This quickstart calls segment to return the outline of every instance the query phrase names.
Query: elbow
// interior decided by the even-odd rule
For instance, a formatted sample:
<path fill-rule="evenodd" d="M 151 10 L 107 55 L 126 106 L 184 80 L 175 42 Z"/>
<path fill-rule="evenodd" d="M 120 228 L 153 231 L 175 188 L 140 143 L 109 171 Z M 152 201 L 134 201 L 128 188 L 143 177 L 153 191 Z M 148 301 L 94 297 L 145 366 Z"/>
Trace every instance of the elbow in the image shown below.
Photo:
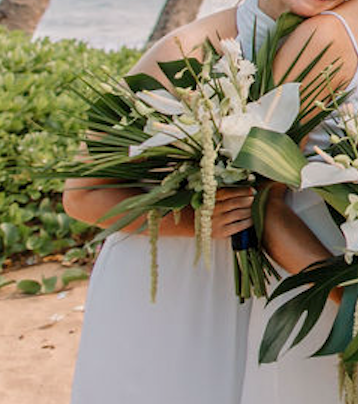
<path fill-rule="evenodd" d="M 65 213 L 69 216 L 77 219 L 77 215 L 76 213 L 78 209 L 77 210 L 77 205 L 78 201 L 73 197 L 73 193 L 71 191 L 65 190 L 62 197 L 62 203 Z"/>
<path fill-rule="evenodd" d="M 84 192 L 77 189 L 71 189 L 71 180 L 67 180 L 65 184 L 65 188 L 62 197 L 62 203 L 65 213 L 69 216 L 75 219 L 79 220 L 83 220 L 81 213 L 84 210 L 82 205 L 84 200 Z"/>

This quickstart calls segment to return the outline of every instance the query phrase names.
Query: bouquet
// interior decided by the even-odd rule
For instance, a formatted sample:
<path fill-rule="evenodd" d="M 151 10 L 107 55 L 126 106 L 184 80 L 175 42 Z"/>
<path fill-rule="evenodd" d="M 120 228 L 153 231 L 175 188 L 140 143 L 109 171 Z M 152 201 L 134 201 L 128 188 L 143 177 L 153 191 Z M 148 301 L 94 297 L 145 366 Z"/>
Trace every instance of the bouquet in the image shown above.
<path fill-rule="evenodd" d="M 315 109 L 314 100 L 326 85 L 319 74 L 304 88 L 299 89 L 300 83 L 325 53 L 325 49 L 297 76 L 294 83 L 283 84 L 312 38 L 307 41 L 295 61 L 275 85 L 272 75 L 273 61 L 281 39 L 295 29 L 302 19 L 292 14 L 284 14 L 278 21 L 276 30 L 266 41 L 258 53 L 254 52 L 254 63 L 244 59 L 238 43 L 233 40 L 221 41 L 222 57 L 217 53 L 209 41 L 203 44 L 204 59 L 202 63 L 184 54 L 181 60 L 158 64 L 173 86 L 171 94 L 154 78 L 144 74 L 124 77 L 126 84 L 116 81 L 108 72 L 105 84 L 92 74 L 86 82 L 98 98 L 95 102 L 79 94 L 90 106 L 87 123 L 88 130 L 83 139 L 91 156 L 72 164 L 61 175 L 67 177 L 93 177 L 118 179 L 118 183 L 106 187 L 137 187 L 146 191 L 120 203 L 100 220 L 123 214 L 120 220 L 97 236 L 97 240 L 104 238 L 146 214 L 148 219 L 140 230 L 148 229 L 152 250 L 152 297 L 154 301 L 157 287 L 158 269 L 156 246 L 160 219 L 171 212 L 179 219 L 180 210 L 190 205 L 195 211 L 195 227 L 197 250 L 202 251 L 206 266 L 210 268 L 211 218 L 215 205 L 216 190 L 221 187 L 255 185 L 260 182 L 262 176 L 271 178 L 271 171 L 278 172 L 291 185 L 299 184 L 299 177 L 291 179 L 297 164 L 301 168 L 306 160 L 292 148 L 330 113 L 329 109 L 322 111 L 303 124 L 302 119 Z M 254 234 L 254 241 L 245 233 L 233 238 L 234 256 L 237 295 L 243 300 L 253 295 L 266 297 L 266 285 L 271 275 L 279 277 L 262 250 L 261 239 L 264 216 L 263 208 L 267 190 L 257 193 L 253 209 L 255 227 L 248 232 Z M 264 137 L 270 148 L 261 142 L 258 151 L 263 160 L 272 159 L 263 171 L 249 165 L 248 151 L 252 142 L 260 142 L 259 136 Z M 284 140 L 279 143 L 286 158 L 278 160 L 275 145 L 277 136 Z M 333 68 L 329 75 L 333 77 L 339 68 Z M 306 108 L 299 108 L 304 101 Z M 337 102 L 342 102 L 343 96 Z"/>
<path fill-rule="evenodd" d="M 277 360 L 286 343 L 295 330 L 295 336 L 290 348 L 294 347 L 306 337 L 319 319 L 331 291 L 337 287 L 344 287 L 342 302 L 329 335 L 323 345 L 313 356 L 338 354 L 340 358 L 340 387 L 347 404 L 358 404 L 357 382 L 358 342 L 358 179 L 358 113 L 351 104 L 344 104 L 340 106 L 334 93 L 331 92 L 333 102 L 329 108 L 321 103 L 317 104 L 323 109 L 331 111 L 334 124 L 325 127 L 330 140 L 330 146 L 325 150 L 315 147 L 316 158 L 312 161 L 302 158 L 301 152 L 287 136 L 277 137 L 276 142 L 286 142 L 290 144 L 292 155 L 296 155 L 296 160 L 291 160 L 291 172 L 286 174 L 286 178 L 273 171 L 269 173 L 264 167 L 272 169 L 272 163 L 269 159 L 264 161 L 258 153 L 257 139 L 264 143 L 269 156 L 274 140 L 270 141 L 262 133 L 249 135 L 242 149 L 240 164 L 248 169 L 260 172 L 265 172 L 267 176 L 296 188 L 305 189 L 310 188 L 320 195 L 328 205 L 333 219 L 340 228 L 345 238 L 346 246 L 341 255 L 325 261 L 315 263 L 297 274 L 286 279 L 278 286 L 268 300 L 271 301 L 285 293 L 306 285 L 304 290 L 277 309 L 269 321 L 261 345 L 259 359 L 261 363 L 269 363 Z M 286 158 L 279 147 L 275 149 L 282 159 Z M 298 322 L 305 313 L 306 315 L 297 332 Z M 330 84 L 327 78 L 328 88 Z"/>

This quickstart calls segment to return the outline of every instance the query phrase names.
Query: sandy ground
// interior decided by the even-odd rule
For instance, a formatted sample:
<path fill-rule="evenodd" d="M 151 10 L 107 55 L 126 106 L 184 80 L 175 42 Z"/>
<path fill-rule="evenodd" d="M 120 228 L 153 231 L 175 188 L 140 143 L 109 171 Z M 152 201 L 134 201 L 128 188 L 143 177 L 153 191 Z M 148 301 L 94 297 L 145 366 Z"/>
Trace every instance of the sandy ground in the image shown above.
<path fill-rule="evenodd" d="M 10 285 L 0 289 L 0 404 L 69 404 L 71 385 L 83 317 L 83 309 L 88 281 L 82 281 L 71 284 L 68 290 L 63 293 L 57 293 L 32 297 L 22 296 L 17 293 L 15 285 Z M 42 275 L 49 276 L 62 274 L 64 268 L 58 263 L 48 263 L 8 273 L 6 277 L 12 279 L 40 279 Z"/>

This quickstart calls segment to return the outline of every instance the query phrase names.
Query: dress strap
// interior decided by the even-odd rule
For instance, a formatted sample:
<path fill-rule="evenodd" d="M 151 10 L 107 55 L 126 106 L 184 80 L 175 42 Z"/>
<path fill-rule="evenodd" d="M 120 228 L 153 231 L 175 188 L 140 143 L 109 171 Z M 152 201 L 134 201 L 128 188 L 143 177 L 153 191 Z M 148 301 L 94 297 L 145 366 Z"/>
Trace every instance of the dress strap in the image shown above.
<path fill-rule="evenodd" d="M 331 11 L 326 11 L 321 13 L 321 14 L 326 15 L 332 15 L 336 17 L 341 21 L 345 28 L 348 34 L 355 49 L 357 56 L 358 54 L 358 45 L 354 35 L 350 27 L 344 18 L 339 14 L 335 12 Z"/>

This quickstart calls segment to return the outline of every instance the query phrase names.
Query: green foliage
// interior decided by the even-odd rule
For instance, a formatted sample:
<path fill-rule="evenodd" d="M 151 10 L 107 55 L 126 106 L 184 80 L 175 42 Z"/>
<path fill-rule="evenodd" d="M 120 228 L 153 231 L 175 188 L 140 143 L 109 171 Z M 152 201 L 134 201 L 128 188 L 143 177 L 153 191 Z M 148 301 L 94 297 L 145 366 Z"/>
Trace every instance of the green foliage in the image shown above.
<path fill-rule="evenodd" d="M 73 267 L 65 270 L 61 276 L 61 283 L 59 284 L 59 280 L 58 276 L 54 276 L 47 278 L 43 276 L 42 277 L 41 281 L 30 279 L 23 279 L 17 282 L 12 279 L 8 279 L 3 276 L 0 276 L 0 289 L 11 284 L 16 283 L 16 287 L 18 291 L 24 294 L 31 295 L 43 294 L 56 293 L 67 288 L 70 283 L 83 280 L 87 280 L 89 277 L 88 273 L 85 270 L 78 267 Z"/>
<path fill-rule="evenodd" d="M 68 40 L 52 43 L 47 39 L 32 41 L 25 34 L 18 32 L 8 32 L 0 27 L 0 46 L 2 55 L 0 63 L 0 266 L 6 258 L 18 253 L 31 252 L 37 255 L 43 256 L 81 244 L 81 240 L 91 231 L 89 227 L 74 221 L 64 213 L 60 201 L 63 188 L 63 181 L 57 178 L 53 179 L 34 177 L 33 171 L 41 167 L 52 168 L 76 153 L 78 145 L 78 139 L 84 127 L 80 119 L 88 106 L 69 87 L 82 93 L 89 91 L 87 86 L 76 78 L 88 70 L 105 79 L 104 66 L 117 78 L 123 75 L 139 57 L 139 52 L 123 48 L 118 52 L 107 53 L 101 50 L 91 49 L 84 43 Z"/>

